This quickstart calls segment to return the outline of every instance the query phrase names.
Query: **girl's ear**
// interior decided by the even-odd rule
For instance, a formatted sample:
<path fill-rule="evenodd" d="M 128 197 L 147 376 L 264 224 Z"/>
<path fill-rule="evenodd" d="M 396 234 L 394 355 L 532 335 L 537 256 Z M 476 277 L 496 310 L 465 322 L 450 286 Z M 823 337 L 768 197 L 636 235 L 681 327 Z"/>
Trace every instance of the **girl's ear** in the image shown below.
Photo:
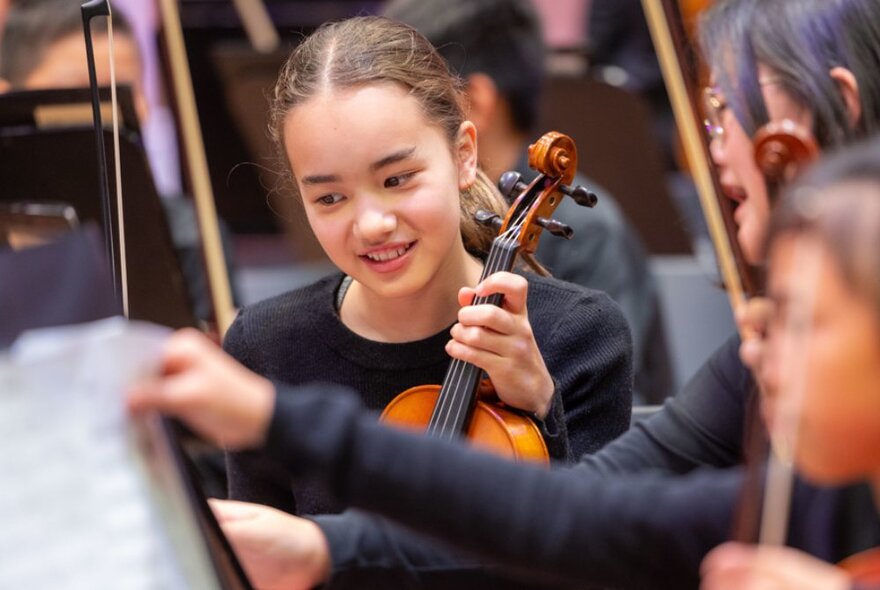
<path fill-rule="evenodd" d="M 5 93 L 11 90 L 11 85 L 6 79 L 2 78 L 0 78 L 0 94 L 1 94 Z"/>
<path fill-rule="evenodd" d="M 859 91 L 858 82 L 850 69 L 838 66 L 831 69 L 829 73 L 832 79 L 836 82 L 849 114 L 849 122 L 854 127 L 858 124 L 862 115 L 862 108 Z"/>
<path fill-rule="evenodd" d="M 456 151 L 458 158 L 459 184 L 459 190 L 463 191 L 472 186 L 476 179 L 477 159 L 477 138 L 476 129 L 473 123 L 469 121 L 464 121 L 460 126 L 457 136 L 456 143 Z"/>

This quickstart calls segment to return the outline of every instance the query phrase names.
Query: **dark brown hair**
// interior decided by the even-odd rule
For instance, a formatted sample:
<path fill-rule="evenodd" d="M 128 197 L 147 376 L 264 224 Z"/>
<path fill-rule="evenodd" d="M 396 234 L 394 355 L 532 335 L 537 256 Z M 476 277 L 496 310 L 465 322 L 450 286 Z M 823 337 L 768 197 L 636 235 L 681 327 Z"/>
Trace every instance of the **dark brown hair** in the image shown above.
<path fill-rule="evenodd" d="M 461 81 L 450 72 L 444 60 L 424 37 L 411 27 L 385 18 L 372 16 L 353 18 L 323 25 L 296 47 L 281 70 L 274 90 L 269 119 L 270 134 L 282 159 L 288 163 L 283 136 L 284 121 L 291 110 L 326 88 L 344 89 L 372 83 L 391 82 L 404 87 L 419 104 L 427 120 L 441 128 L 451 144 L 456 140 L 461 125 L 464 120 L 464 100 Z M 474 254 L 484 254 L 488 249 L 496 232 L 475 222 L 472 216 L 480 209 L 503 214 L 506 208 L 503 198 L 488 178 L 480 171 L 473 186 L 461 194 L 461 231 L 465 247 Z M 294 181 L 294 193 L 300 194 Z"/>

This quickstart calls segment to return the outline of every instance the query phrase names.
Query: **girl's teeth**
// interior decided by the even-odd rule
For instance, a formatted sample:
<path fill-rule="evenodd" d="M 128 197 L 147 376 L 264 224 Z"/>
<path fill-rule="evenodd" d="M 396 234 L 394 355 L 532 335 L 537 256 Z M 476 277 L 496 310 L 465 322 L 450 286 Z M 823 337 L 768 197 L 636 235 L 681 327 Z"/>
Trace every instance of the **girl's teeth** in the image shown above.
<path fill-rule="evenodd" d="M 393 250 L 389 250 L 367 254 L 368 258 L 374 261 L 380 261 L 378 262 L 387 261 L 396 258 L 403 255 L 407 251 L 407 247 L 403 247 Z"/>

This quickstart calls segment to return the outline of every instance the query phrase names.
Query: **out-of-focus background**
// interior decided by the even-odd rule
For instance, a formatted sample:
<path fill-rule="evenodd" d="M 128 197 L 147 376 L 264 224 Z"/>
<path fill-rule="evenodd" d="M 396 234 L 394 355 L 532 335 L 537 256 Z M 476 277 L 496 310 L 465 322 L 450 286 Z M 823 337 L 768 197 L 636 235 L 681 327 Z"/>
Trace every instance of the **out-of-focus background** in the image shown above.
<path fill-rule="evenodd" d="M 591 187 L 611 195 L 644 253 L 657 307 L 650 329 L 654 348 L 658 342 L 668 363 L 668 379 L 645 400 L 654 403 L 675 392 L 717 345 L 734 330 L 731 314 L 716 276 L 715 264 L 695 191 L 682 156 L 669 104 L 639 0 L 527 0 L 538 17 L 545 47 L 543 91 L 536 97 L 539 106 L 534 138 L 551 128 L 571 135 L 578 145 L 580 170 Z M 239 7 L 250 3 L 227 0 L 180 0 L 179 7 L 216 206 L 222 222 L 236 305 L 245 305 L 312 281 L 332 269 L 313 238 L 290 193 L 284 165 L 276 159 L 266 129 L 268 97 L 280 66 L 292 47 L 323 22 L 355 15 L 382 14 L 391 7 L 379 0 L 268 0 L 263 4 L 281 40 L 276 49 L 257 50 L 245 31 Z M 167 59 L 162 48 L 158 7 L 151 0 L 119 0 L 112 3 L 133 25 L 144 63 L 144 92 L 150 105 L 150 118 L 140 122 L 156 189 L 169 209 L 188 201 L 192 186 L 181 162 L 174 104 L 168 91 Z M 678 6 L 687 28 L 691 28 L 702 2 L 681 0 Z M 40 0 L 0 0 L 0 22 L 11 3 Z M 169 216 L 169 222 L 190 215 L 185 212 Z M 633 306 L 632 315 L 640 315 L 639 304 Z M 472 0 L 473 6 L 495 0 Z"/>

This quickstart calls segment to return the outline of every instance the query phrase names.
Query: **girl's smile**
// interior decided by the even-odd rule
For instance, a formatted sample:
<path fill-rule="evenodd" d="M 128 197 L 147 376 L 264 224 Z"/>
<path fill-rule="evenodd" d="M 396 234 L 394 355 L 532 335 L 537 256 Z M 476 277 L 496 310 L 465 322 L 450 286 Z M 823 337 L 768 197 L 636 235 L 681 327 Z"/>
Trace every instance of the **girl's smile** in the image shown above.
<path fill-rule="evenodd" d="M 322 90 L 290 111 L 285 121 L 285 145 L 312 230 L 333 263 L 354 280 L 340 310 L 345 324 L 377 336 L 361 324 L 375 324 L 385 331 L 395 324 L 412 334 L 412 318 L 417 315 L 425 319 L 424 333 L 443 329 L 456 319 L 458 288 L 478 281 L 482 265 L 465 250 L 461 232 L 461 191 L 470 186 L 476 173 L 476 140 L 472 124 L 466 123 L 454 139 L 426 118 L 418 101 L 403 86 L 385 82 L 340 89 Z"/>
<path fill-rule="evenodd" d="M 381 273 L 389 273 L 397 271 L 404 267 L 410 258 L 409 254 L 416 245 L 418 241 L 413 241 L 407 243 L 393 244 L 375 248 L 365 253 L 360 255 L 364 262 L 375 271 Z"/>

